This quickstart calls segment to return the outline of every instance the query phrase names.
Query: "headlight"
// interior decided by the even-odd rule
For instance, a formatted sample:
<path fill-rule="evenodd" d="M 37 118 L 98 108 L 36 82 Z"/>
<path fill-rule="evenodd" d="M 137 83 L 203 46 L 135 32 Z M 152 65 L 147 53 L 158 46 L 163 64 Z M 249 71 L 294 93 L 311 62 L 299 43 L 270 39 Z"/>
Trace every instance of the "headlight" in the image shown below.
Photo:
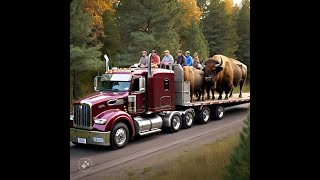
<path fill-rule="evenodd" d="M 74 119 L 74 115 L 70 115 L 70 121 L 73 121 Z"/>
<path fill-rule="evenodd" d="M 95 124 L 102 124 L 102 125 L 106 123 L 107 120 L 105 119 L 96 119 L 94 120 Z"/>

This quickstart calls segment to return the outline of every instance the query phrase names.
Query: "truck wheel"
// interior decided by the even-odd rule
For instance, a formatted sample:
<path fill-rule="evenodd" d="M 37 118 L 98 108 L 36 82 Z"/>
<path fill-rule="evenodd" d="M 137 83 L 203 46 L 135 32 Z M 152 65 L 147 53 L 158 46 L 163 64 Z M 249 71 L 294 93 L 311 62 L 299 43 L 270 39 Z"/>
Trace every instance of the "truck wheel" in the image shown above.
<path fill-rule="evenodd" d="M 181 127 L 182 123 L 181 124 L 182 120 L 180 119 L 182 119 L 179 113 L 177 112 L 176 112 L 172 115 L 171 120 L 171 122 L 169 130 L 172 133 L 179 131 Z"/>
<path fill-rule="evenodd" d="M 182 115 L 182 124 L 183 128 L 187 128 L 186 129 L 191 127 L 193 125 L 194 119 L 194 111 L 191 109 L 187 109 L 189 110 L 186 110 L 185 114 Z"/>
<path fill-rule="evenodd" d="M 224 106 L 220 105 L 218 105 L 214 107 L 213 110 L 213 117 L 215 120 L 219 120 L 223 118 L 224 114 Z"/>
<path fill-rule="evenodd" d="M 120 122 L 115 125 L 110 134 L 110 144 L 113 149 L 118 149 L 122 148 L 128 143 L 129 137 L 129 131 L 127 125 L 121 122 Z"/>
<path fill-rule="evenodd" d="M 208 123 L 209 119 L 210 121 L 210 108 L 206 106 L 205 105 L 202 109 L 202 110 L 199 111 L 198 115 L 198 119 L 201 124 L 205 124 Z"/>
<path fill-rule="evenodd" d="M 76 145 L 80 145 L 79 144 L 78 142 L 72 142 L 72 144 Z"/>

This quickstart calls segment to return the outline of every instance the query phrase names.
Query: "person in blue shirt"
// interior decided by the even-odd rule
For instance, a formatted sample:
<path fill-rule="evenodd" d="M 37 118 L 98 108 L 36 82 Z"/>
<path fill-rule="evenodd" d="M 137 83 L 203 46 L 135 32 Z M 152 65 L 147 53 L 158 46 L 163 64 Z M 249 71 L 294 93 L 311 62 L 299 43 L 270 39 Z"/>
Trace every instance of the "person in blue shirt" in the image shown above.
<path fill-rule="evenodd" d="M 185 52 L 186 62 L 187 66 L 193 66 L 193 60 L 191 56 L 190 57 L 190 52 L 188 51 Z"/>

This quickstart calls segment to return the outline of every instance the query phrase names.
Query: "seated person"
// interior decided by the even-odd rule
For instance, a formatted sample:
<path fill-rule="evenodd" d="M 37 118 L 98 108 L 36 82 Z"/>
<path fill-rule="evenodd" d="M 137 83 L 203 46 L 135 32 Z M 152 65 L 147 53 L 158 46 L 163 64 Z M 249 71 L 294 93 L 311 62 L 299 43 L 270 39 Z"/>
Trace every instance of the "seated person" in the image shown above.
<path fill-rule="evenodd" d="M 195 51 L 193 61 L 193 67 L 199 69 L 201 69 L 199 67 L 200 61 L 198 57 L 198 55 Z"/>
<path fill-rule="evenodd" d="M 187 66 L 192 66 L 193 62 L 193 60 L 191 56 L 190 57 L 190 52 L 188 51 L 185 52 L 186 62 Z"/>
<path fill-rule="evenodd" d="M 183 67 L 184 66 L 186 66 L 186 59 L 184 55 L 182 54 L 182 50 L 178 50 L 177 54 L 178 52 L 178 57 L 177 55 L 176 59 L 175 63 L 177 64 L 179 64 Z"/>
<path fill-rule="evenodd" d="M 148 65 L 149 57 L 147 56 L 147 52 L 146 51 L 142 51 L 142 57 L 140 59 L 139 63 L 139 67 L 147 67 Z"/>
<path fill-rule="evenodd" d="M 160 58 L 157 54 L 157 51 L 156 50 L 152 50 L 151 61 L 151 66 L 152 68 L 156 68 L 159 67 L 160 63 Z"/>
<path fill-rule="evenodd" d="M 161 68 L 165 68 L 167 64 L 173 64 L 174 62 L 173 56 L 171 55 L 170 54 L 169 50 L 165 50 L 164 53 L 165 53 L 165 57 L 164 55 L 162 62 L 161 60 L 160 66 Z"/>

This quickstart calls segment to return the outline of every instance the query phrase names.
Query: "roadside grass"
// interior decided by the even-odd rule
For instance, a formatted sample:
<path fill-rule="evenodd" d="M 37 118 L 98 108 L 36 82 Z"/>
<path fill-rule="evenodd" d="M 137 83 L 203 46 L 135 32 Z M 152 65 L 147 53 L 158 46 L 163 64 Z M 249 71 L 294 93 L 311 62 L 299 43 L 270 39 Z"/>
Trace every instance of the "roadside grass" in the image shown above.
<path fill-rule="evenodd" d="M 193 180 L 197 179 L 202 180 L 221 180 L 226 174 L 225 166 L 229 161 L 231 152 L 238 143 L 239 141 L 239 132 L 230 135 L 220 140 L 213 143 L 204 145 L 187 152 L 174 160 L 170 163 L 159 169 L 155 169 L 151 167 L 145 167 L 142 174 L 134 174 L 130 173 L 125 177 L 119 179 L 128 180 L 150 179 L 155 180 Z"/>
<path fill-rule="evenodd" d="M 249 93 L 250 91 L 250 84 L 244 84 L 242 91 L 244 93 Z M 236 88 L 235 86 L 233 93 L 239 93 L 240 91 L 240 89 L 239 84 Z"/>
<path fill-rule="evenodd" d="M 243 86 L 242 93 L 250 93 L 250 84 L 248 83 L 249 84 L 244 84 Z M 240 91 L 240 87 L 238 84 L 238 86 L 234 88 L 233 94 L 239 93 Z M 215 95 L 218 95 L 217 91 L 216 93 L 215 91 Z"/>

